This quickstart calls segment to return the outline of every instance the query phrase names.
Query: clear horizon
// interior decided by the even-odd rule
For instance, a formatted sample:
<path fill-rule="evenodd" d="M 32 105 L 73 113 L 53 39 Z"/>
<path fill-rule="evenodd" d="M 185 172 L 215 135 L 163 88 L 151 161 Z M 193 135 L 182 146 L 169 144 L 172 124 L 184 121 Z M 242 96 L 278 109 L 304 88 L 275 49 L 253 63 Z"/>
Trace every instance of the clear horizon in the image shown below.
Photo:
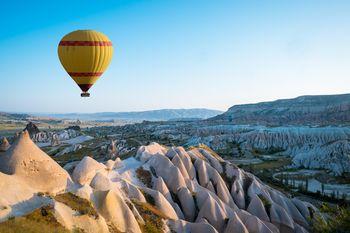
<path fill-rule="evenodd" d="M 141 110 L 121 111 L 112 111 L 86 112 L 40 112 L 35 112 L 15 111 L 4 111 L 0 109 L 0 112 L 15 113 L 19 113 L 19 114 L 23 113 L 32 114 L 85 114 L 104 113 L 113 113 L 140 112 L 150 111 L 169 110 L 182 110 L 199 109 L 203 109 L 217 111 L 226 112 L 229 108 L 235 106 L 233 105 L 224 110 L 218 109 L 196 107 L 190 108 L 170 108 L 150 109 Z M 256 104 L 266 102 L 272 102 L 278 100 L 282 100 L 280 99 L 274 99 L 276 100 L 272 100 L 256 102 L 242 103 L 243 105 L 247 104 Z M 340 93 L 336 94 L 327 94 L 330 95 L 346 95 L 350 94 L 350 93 Z M 294 96 L 296 97 L 288 98 L 289 99 L 293 99 L 302 96 Z M 303 95 L 306 96 L 311 96 L 309 95 Z M 236 105 L 241 105 L 239 104 L 238 104 Z"/>
<path fill-rule="evenodd" d="M 204 108 L 224 111 L 234 105 L 297 97 L 303 95 L 317 95 L 349 93 L 350 79 L 349 60 L 350 48 L 349 44 L 350 34 L 350 2 L 343 0 L 330 1 L 302 0 L 278 2 L 274 1 L 202 1 L 198 0 L 190 1 L 105 1 L 102 5 L 96 1 L 88 0 L 84 5 L 66 0 L 55 3 L 49 2 L 44 3 L 37 1 L 7 2 L 3 4 L 0 38 L 0 66 L 1 88 L 0 97 L 4 100 L 0 106 L 0 111 L 14 112 L 63 113 L 121 112 L 155 110 L 159 109 Z M 89 28 L 104 32 L 114 43 L 114 56 L 110 67 L 91 89 L 91 98 L 81 99 L 79 89 L 62 68 L 57 55 L 57 45 L 61 38 L 70 31 Z"/>

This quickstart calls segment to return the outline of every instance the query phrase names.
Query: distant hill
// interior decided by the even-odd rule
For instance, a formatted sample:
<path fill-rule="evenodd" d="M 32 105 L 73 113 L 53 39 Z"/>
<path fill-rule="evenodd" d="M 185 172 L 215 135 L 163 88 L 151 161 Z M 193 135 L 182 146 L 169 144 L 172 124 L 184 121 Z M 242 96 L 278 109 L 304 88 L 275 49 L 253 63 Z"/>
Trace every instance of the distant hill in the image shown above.
<path fill-rule="evenodd" d="M 14 113 L 0 112 L 0 120 L 26 120 L 29 116 L 28 114 Z"/>
<path fill-rule="evenodd" d="M 205 119 L 210 118 L 222 113 L 222 111 L 207 109 L 201 109 L 166 109 L 145 111 L 135 112 L 111 112 L 89 113 L 70 113 L 60 114 L 50 113 L 44 114 L 40 113 L 36 114 L 31 114 L 37 116 L 44 116 L 56 118 L 67 119 L 93 120 L 130 120 L 141 121 L 145 120 L 152 121 L 164 121 L 174 119 L 194 119 L 192 118 Z"/>
<path fill-rule="evenodd" d="M 350 125 L 350 94 L 342 94 L 340 95 L 326 95 L 302 96 L 291 99 L 284 99 L 268 102 L 264 102 L 252 104 L 235 105 L 226 112 L 210 119 L 210 121 L 219 121 L 230 122 L 234 124 L 243 124 L 266 125 L 274 126 L 283 125 Z"/>

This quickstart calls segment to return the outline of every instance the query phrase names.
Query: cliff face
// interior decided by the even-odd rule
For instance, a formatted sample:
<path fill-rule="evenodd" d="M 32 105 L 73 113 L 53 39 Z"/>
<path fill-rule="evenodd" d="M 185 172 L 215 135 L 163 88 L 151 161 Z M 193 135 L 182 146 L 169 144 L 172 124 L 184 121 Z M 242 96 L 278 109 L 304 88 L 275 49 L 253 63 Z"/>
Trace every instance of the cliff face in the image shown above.
<path fill-rule="evenodd" d="M 285 99 L 268 102 L 264 102 L 253 104 L 236 105 L 232 107 L 226 112 L 216 117 L 209 119 L 213 121 L 218 121 L 231 122 L 234 124 L 249 124 L 274 126 L 283 125 L 345 125 L 350 123 L 350 94 L 344 94 L 340 95 L 330 95 L 308 96 L 302 96 L 292 99 Z"/>

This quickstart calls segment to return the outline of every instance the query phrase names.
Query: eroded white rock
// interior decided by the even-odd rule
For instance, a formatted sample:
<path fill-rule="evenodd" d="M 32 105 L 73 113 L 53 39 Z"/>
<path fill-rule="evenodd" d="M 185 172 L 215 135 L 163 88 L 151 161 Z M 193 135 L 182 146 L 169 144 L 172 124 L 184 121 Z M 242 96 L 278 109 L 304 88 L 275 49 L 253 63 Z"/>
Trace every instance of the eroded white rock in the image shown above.
<path fill-rule="evenodd" d="M 73 172 L 72 177 L 74 181 L 82 185 L 87 184 L 85 183 L 90 183 L 92 179 L 95 175 L 97 171 L 101 171 L 105 170 L 106 167 L 92 158 L 88 156 L 85 156 L 76 166 Z"/>

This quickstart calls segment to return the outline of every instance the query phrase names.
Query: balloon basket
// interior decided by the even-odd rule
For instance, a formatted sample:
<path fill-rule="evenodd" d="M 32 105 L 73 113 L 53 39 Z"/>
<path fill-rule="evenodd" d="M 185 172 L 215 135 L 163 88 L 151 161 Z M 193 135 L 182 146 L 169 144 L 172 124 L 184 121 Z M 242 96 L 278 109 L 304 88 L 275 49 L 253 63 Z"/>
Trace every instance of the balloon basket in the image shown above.
<path fill-rule="evenodd" d="M 84 93 L 81 93 L 81 97 L 90 97 L 90 93 L 86 92 L 82 92 Z"/>

